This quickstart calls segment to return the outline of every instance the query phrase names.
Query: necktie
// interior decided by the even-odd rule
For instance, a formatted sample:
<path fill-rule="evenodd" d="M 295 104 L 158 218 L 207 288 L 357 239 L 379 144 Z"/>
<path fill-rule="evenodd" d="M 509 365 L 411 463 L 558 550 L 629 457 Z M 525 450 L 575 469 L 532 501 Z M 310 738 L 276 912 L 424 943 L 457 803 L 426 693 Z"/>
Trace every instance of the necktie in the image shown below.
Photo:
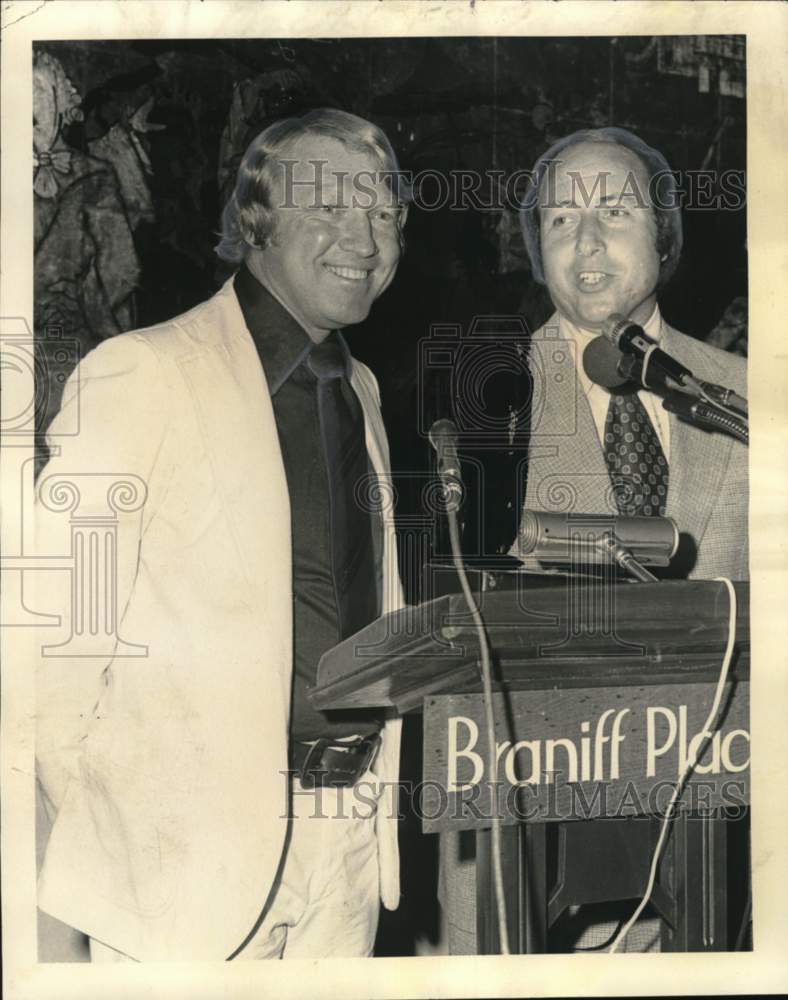
<path fill-rule="evenodd" d="M 654 427 L 637 393 L 627 395 L 611 394 L 605 425 L 604 444 L 605 456 L 619 513 L 628 516 L 664 516 L 668 486 L 668 465 Z"/>
<path fill-rule="evenodd" d="M 342 639 L 371 623 L 377 614 L 377 597 L 370 511 L 362 508 L 356 500 L 356 486 L 369 472 L 364 430 L 364 419 L 359 402 L 346 377 L 345 360 L 340 344 L 330 340 L 314 346 L 307 358 L 308 366 L 317 379 L 318 412 L 329 491 L 331 549 L 332 569 Z"/>

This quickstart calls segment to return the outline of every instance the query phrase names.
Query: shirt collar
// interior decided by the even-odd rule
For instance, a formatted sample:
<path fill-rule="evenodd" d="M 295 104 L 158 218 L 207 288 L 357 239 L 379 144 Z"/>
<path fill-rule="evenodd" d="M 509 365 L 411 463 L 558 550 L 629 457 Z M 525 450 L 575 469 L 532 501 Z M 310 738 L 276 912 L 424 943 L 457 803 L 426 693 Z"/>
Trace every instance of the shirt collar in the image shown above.
<path fill-rule="evenodd" d="M 246 265 L 242 265 L 233 279 L 234 288 L 245 321 L 256 347 L 264 372 L 270 393 L 273 397 L 316 345 L 294 317 L 249 270 Z M 338 342 L 344 358 L 347 378 L 351 377 L 352 361 L 348 347 L 344 339 L 338 331 L 333 331 L 326 340 Z"/>

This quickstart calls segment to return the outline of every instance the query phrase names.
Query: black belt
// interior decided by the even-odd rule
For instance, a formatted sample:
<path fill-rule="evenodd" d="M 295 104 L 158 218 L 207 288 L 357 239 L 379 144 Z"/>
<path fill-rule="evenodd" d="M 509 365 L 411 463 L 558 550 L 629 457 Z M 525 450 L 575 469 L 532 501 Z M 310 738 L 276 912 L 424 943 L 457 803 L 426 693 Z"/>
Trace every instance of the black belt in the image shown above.
<path fill-rule="evenodd" d="M 348 787 L 353 785 L 372 765 L 381 741 L 380 733 L 376 732 L 365 737 L 357 737 L 348 741 L 325 739 L 319 739 L 311 743 L 290 743 L 290 767 L 305 787 Z"/>

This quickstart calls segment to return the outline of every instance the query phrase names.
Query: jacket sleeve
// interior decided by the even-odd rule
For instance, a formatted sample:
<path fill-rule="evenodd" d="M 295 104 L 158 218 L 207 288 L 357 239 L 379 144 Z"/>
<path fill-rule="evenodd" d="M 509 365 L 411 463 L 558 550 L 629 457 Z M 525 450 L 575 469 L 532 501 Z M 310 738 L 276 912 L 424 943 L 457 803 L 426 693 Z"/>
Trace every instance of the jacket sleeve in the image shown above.
<path fill-rule="evenodd" d="M 36 679 L 36 751 L 38 774 L 50 803 L 58 808 L 70 776 L 75 775 L 81 748 L 106 680 L 106 670 L 115 652 L 115 637 L 122 632 L 123 613 L 132 592 L 145 532 L 166 484 L 161 465 L 170 418 L 167 379 L 150 345 L 140 335 L 130 334 L 110 339 L 86 357 L 67 382 L 60 411 L 46 435 L 52 457 L 37 480 L 34 504 L 34 552 L 48 568 L 32 572 L 36 611 L 60 616 L 60 626 L 38 630 L 35 643 Z M 54 560 L 60 559 L 62 569 L 50 568 Z"/>

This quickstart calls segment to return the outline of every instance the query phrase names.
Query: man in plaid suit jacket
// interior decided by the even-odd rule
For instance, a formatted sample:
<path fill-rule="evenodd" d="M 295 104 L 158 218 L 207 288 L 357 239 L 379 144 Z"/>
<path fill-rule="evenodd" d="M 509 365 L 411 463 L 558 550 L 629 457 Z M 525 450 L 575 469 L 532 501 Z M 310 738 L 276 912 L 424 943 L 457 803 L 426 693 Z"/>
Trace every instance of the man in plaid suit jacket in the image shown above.
<path fill-rule="evenodd" d="M 704 381 L 720 384 L 746 396 L 746 362 L 675 331 L 661 316 L 656 296 L 678 265 L 682 242 L 681 216 L 673 176 L 663 155 L 623 128 L 578 131 L 554 144 L 535 164 L 532 186 L 521 210 L 521 224 L 535 279 L 546 285 L 557 311 L 532 337 L 529 362 L 534 381 L 528 461 L 523 492 L 524 509 L 595 514 L 618 514 L 605 452 L 606 422 L 611 393 L 587 378 L 582 365 L 583 350 L 600 333 L 611 314 L 620 314 L 639 324 L 663 349 Z M 734 580 L 748 579 L 748 472 L 746 447 L 730 437 L 698 429 L 665 412 L 658 398 L 644 389 L 636 394 L 651 421 L 669 470 L 663 514 L 676 520 L 681 542 L 671 567 L 672 574 L 693 578 L 729 577 Z M 447 835 L 442 842 L 440 893 L 448 921 L 451 953 L 475 953 L 475 888 L 471 860 L 461 860 L 457 835 Z M 582 908 L 575 921 L 574 945 L 580 950 L 604 947 L 617 930 L 617 922 L 583 919 L 592 909 Z M 620 950 L 657 950 L 660 930 L 657 919 L 636 923 Z"/>

